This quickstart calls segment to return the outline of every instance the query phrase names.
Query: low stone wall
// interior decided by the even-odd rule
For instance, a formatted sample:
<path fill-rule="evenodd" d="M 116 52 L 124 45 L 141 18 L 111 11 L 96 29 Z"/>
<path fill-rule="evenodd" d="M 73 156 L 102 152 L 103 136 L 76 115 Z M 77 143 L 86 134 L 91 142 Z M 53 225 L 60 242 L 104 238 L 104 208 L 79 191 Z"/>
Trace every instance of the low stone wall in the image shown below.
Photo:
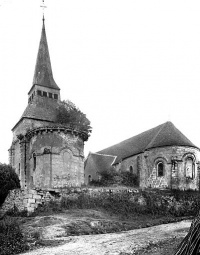
<path fill-rule="evenodd" d="M 16 208 L 20 211 L 27 211 L 29 215 L 34 212 L 39 205 L 47 204 L 51 200 L 60 202 L 62 198 L 66 198 L 72 201 L 78 199 L 80 195 L 84 195 L 87 199 L 88 196 L 95 199 L 99 197 L 99 201 L 103 201 L 111 197 L 116 201 L 120 201 L 119 202 L 124 200 L 130 202 L 130 206 L 134 206 L 139 209 L 146 210 L 160 211 L 161 213 L 166 212 L 164 213 L 171 212 L 175 215 L 182 215 L 186 214 L 195 213 L 195 208 L 199 208 L 200 202 L 200 198 L 198 193 L 182 193 L 175 197 L 171 192 L 166 190 L 163 194 L 157 191 L 150 190 L 140 191 L 136 189 L 123 189 L 115 188 L 111 189 L 107 188 L 65 188 L 57 190 L 39 190 L 33 189 L 21 190 L 19 189 L 10 191 L 3 205 L 0 209 L 0 215 L 2 215 L 7 211 Z"/>
<path fill-rule="evenodd" d="M 112 193 L 120 193 L 118 192 L 125 193 L 129 192 L 132 193 L 137 193 L 138 191 L 134 189 L 111 189 L 101 188 L 97 189 L 85 188 L 65 188 L 67 189 L 51 190 L 44 190 L 28 189 L 26 190 L 18 189 L 10 191 L 4 203 L 0 209 L 0 215 L 4 214 L 5 212 L 14 208 L 14 207 L 18 209 L 20 211 L 27 211 L 28 213 L 29 214 L 35 211 L 35 210 L 40 204 L 44 204 L 50 201 L 51 200 L 59 200 L 63 197 L 71 197 L 77 194 L 84 193 L 89 195 L 90 196 L 95 196 L 95 197 L 103 193 L 111 194 Z"/>
<path fill-rule="evenodd" d="M 49 191 L 37 190 L 32 189 L 30 190 L 25 190 L 18 189 L 10 191 L 4 203 L 0 209 L 0 213 L 2 214 L 9 210 L 13 209 L 14 207 L 18 209 L 20 211 L 24 211 L 25 209 L 28 213 L 32 213 L 37 208 L 39 204 L 42 204 L 49 201 L 53 199 L 55 199 L 55 197 L 51 195 Z"/>

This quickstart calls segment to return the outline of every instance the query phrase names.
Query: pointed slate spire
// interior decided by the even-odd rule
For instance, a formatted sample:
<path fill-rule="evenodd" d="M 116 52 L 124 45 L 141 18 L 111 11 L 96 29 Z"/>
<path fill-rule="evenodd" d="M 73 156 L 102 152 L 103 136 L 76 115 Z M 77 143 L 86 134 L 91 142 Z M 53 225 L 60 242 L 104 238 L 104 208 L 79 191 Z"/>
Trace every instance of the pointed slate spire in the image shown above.
<path fill-rule="evenodd" d="M 50 58 L 47 41 L 45 28 L 45 24 L 44 15 L 43 17 L 43 23 L 41 36 L 38 53 L 36 63 L 34 76 L 33 81 L 33 86 L 35 85 L 39 85 L 50 88 L 60 90 L 60 89 L 55 82 L 53 76 Z"/>

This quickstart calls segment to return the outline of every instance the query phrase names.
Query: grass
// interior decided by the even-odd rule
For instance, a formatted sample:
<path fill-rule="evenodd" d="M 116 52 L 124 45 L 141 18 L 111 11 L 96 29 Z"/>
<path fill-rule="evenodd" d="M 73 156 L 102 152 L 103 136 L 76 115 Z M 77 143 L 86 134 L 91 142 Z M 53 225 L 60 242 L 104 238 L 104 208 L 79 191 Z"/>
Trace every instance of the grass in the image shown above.
<path fill-rule="evenodd" d="M 15 218 L 19 220 L 18 226 L 14 228 L 18 234 L 14 238 L 10 230 L 5 234 L 7 242 L 4 246 L 14 245 L 11 240 L 21 237 L 20 241 L 14 242 L 20 247 L 15 249 L 17 253 L 0 253 L 0 255 L 8 254 L 17 254 L 18 250 L 25 249 L 27 242 L 30 249 L 41 246 L 52 246 L 60 244 L 62 238 L 67 236 L 88 235 L 96 234 L 111 233 L 142 228 L 179 221 L 190 218 L 195 216 L 199 209 L 199 193 L 195 192 L 167 191 L 158 191 L 152 190 L 150 191 L 140 191 L 134 194 L 123 191 L 119 193 L 115 192 L 97 192 L 91 196 L 87 192 L 78 193 L 63 197 L 59 200 L 52 200 L 39 208 L 30 217 L 23 217 L 27 213 L 20 214 L 16 211 L 11 211 L 7 214 L 15 216 L 11 225 L 14 225 Z M 49 236 L 44 236 L 44 230 L 49 229 L 50 234 L 53 231 L 52 226 L 59 231 L 51 234 L 60 240 L 53 241 Z M 20 232 L 19 225 L 22 224 L 23 233 Z M 9 221 L 5 224 L 9 225 Z"/>
<path fill-rule="evenodd" d="M 19 253 L 28 249 L 27 241 L 20 228 L 19 222 L 16 219 L 16 218 L 6 216 L 1 220 L 0 221 L 0 255 L 10 255 Z"/>

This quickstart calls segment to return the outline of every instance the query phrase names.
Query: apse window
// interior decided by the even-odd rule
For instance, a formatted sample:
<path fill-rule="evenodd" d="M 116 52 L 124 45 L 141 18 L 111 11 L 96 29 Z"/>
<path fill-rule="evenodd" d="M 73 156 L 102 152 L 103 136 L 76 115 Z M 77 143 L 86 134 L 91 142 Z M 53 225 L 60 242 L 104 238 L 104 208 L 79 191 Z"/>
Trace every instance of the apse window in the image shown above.
<path fill-rule="evenodd" d="M 186 160 L 185 165 L 185 170 L 186 178 L 190 178 L 193 179 L 194 177 L 194 163 L 192 158 L 188 157 Z"/>
<path fill-rule="evenodd" d="M 160 177 L 164 176 L 164 166 L 163 162 L 159 162 L 157 165 L 157 173 L 158 177 Z"/>

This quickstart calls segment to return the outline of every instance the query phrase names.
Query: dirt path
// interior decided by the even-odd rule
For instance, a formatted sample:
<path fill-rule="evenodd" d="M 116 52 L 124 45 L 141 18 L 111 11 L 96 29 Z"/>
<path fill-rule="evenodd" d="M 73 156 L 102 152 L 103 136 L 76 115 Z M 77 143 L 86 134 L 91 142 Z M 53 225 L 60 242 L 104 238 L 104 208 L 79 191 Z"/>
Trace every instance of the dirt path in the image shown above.
<path fill-rule="evenodd" d="M 88 235 L 72 237 L 66 237 L 65 239 L 66 243 L 62 245 L 56 247 L 46 248 L 40 248 L 40 249 L 25 253 L 22 255 L 87 255 L 109 255 L 115 255 L 126 253 L 133 253 L 134 250 L 146 247 L 151 243 L 154 243 L 174 238 L 184 237 L 188 231 L 191 224 L 191 220 L 174 223 L 167 224 L 146 228 L 128 231 L 118 233 L 95 235 Z"/>

